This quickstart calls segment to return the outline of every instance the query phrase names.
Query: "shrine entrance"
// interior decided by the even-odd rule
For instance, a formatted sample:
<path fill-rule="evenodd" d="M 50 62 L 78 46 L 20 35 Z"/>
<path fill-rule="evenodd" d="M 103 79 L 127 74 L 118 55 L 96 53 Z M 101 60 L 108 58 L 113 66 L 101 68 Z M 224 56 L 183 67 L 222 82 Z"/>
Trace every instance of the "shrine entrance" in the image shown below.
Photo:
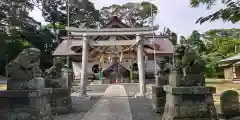
<path fill-rule="evenodd" d="M 159 44 L 155 44 L 154 31 L 158 30 L 158 26 L 137 28 L 132 28 L 128 26 L 123 23 L 115 16 L 106 25 L 99 29 L 79 28 L 66 27 L 66 29 L 69 33 L 69 37 L 63 37 L 63 42 L 58 46 L 53 55 L 58 56 L 71 56 L 71 59 L 81 62 L 79 65 L 81 73 L 79 78 L 80 82 L 81 94 L 86 94 L 86 86 L 90 72 L 95 71 L 99 74 L 99 78 L 106 84 L 114 83 L 120 81 L 127 81 L 125 78 L 128 78 L 128 82 L 129 81 L 133 81 L 134 74 L 139 78 L 135 81 L 139 82 L 140 88 L 140 93 L 145 93 L 146 89 L 145 78 L 146 67 L 144 62 L 149 56 L 152 57 L 151 69 L 155 69 L 154 60 L 154 54 L 158 54 L 162 51 L 165 52 L 163 48 L 160 49 Z M 168 43 L 167 37 L 161 36 L 156 36 L 157 39 L 161 39 L 164 43 L 166 40 Z M 169 52 L 168 56 L 172 54 L 172 50 Z M 99 67 L 93 68 L 94 65 Z"/>

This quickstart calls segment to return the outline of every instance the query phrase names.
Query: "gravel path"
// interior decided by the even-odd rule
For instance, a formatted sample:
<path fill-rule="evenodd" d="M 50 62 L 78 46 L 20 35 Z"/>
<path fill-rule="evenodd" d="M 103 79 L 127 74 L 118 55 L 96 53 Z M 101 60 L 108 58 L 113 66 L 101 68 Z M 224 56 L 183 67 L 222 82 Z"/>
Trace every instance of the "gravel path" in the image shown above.
<path fill-rule="evenodd" d="M 151 98 L 151 94 L 149 94 L 149 97 L 145 98 L 135 98 L 134 95 L 139 92 L 139 85 L 137 84 L 122 84 L 120 85 L 125 87 L 126 95 L 116 95 L 119 93 L 115 91 L 111 92 L 111 96 L 107 96 L 110 98 L 107 105 L 104 105 L 109 107 L 105 108 L 98 108 L 98 111 L 102 109 L 106 111 L 110 109 L 114 112 L 119 112 L 117 108 L 121 109 L 124 102 L 129 102 L 129 108 L 131 112 L 132 120 L 161 120 L 161 116 L 153 112 Z M 60 115 L 55 117 L 55 120 L 83 120 L 84 115 L 87 113 L 91 115 L 91 114 L 87 112 L 92 111 L 94 111 L 95 107 L 100 105 L 102 99 L 101 99 L 104 94 L 105 90 L 110 86 L 108 85 L 90 85 L 89 87 L 88 85 L 88 90 L 92 90 L 87 92 L 93 96 L 91 100 L 79 101 L 73 101 L 73 111 L 71 114 L 65 115 Z M 151 93 L 151 87 L 147 87 L 147 93 Z M 216 105 L 217 111 L 219 111 L 219 105 Z M 118 118 L 118 115 L 115 115 L 114 120 Z M 124 98 L 123 97 L 129 101 L 124 100 L 120 100 Z M 112 119 L 107 119 L 108 118 L 110 117 L 106 117 L 106 119 L 107 120 L 111 120 Z M 98 112 L 95 112 L 95 119 L 97 115 L 96 113 Z M 99 117 L 100 118 L 96 120 L 104 120 Z M 117 104 L 121 102 L 121 105 Z M 90 119 L 88 120 L 93 120 L 91 119 Z"/>
<path fill-rule="evenodd" d="M 71 113 L 69 114 L 64 115 L 60 115 L 54 116 L 54 120 L 81 120 L 87 112 L 91 110 L 93 107 L 98 101 L 102 96 L 106 89 L 107 89 L 108 85 L 90 85 L 86 88 L 89 90 L 88 93 L 91 97 L 92 96 L 90 100 L 80 100 L 75 98 L 77 97 L 73 96 L 72 97 L 72 106 L 73 108 Z M 79 91 L 79 88 L 78 89 Z"/>
<path fill-rule="evenodd" d="M 72 112 L 69 114 L 64 115 L 60 115 L 54 116 L 54 120 L 81 120 L 86 113 L 91 110 L 93 106 L 101 97 L 102 96 L 92 96 L 91 100 L 79 100 L 73 101 L 72 108 L 73 106 Z"/>
<path fill-rule="evenodd" d="M 135 120 L 161 120 L 161 116 L 154 114 L 152 107 L 151 100 L 151 94 L 148 94 L 150 95 L 146 97 L 148 98 L 136 98 L 132 97 L 135 96 L 133 95 L 139 92 L 139 84 L 126 84 L 124 86 L 126 90 L 126 91 L 131 97 L 128 98 L 129 100 L 130 107 L 132 115 L 132 119 Z M 148 86 L 146 90 L 148 92 L 146 93 L 151 93 L 151 88 L 150 90 Z"/>
<path fill-rule="evenodd" d="M 121 84 L 121 86 L 124 86 L 127 95 L 123 96 L 121 95 L 119 96 L 117 92 L 112 92 L 116 94 L 115 96 L 112 93 L 112 97 L 113 96 L 117 98 L 111 98 L 111 101 L 108 103 L 113 105 L 107 107 L 113 111 L 117 111 L 118 106 L 119 108 L 123 107 L 119 105 L 117 101 L 124 102 L 129 102 L 129 108 L 131 112 L 132 120 L 159 120 L 160 116 L 154 114 L 152 108 L 151 104 L 151 100 L 146 98 L 134 98 L 134 95 L 139 92 L 139 85 L 137 84 Z M 95 107 L 98 106 L 99 102 L 103 96 L 102 97 L 104 91 L 110 86 L 106 85 L 91 85 L 89 86 L 88 87 L 88 93 L 96 96 L 93 96 L 91 100 L 77 101 L 73 101 L 73 110 L 71 114 L 55 116 L 55 120 L 79 120 L 83 119 L 84 115 L 89 114 L 88 112 L 90 111 L 94 111 Z M 151 89 L 147 88 L 147 92 L 151 92 Z M 121 99 L 126 99 L 129 101 L 124 100 L 124 101 Z M 118 97 L 123 97 L 125 98 L 120 98 Z"/>

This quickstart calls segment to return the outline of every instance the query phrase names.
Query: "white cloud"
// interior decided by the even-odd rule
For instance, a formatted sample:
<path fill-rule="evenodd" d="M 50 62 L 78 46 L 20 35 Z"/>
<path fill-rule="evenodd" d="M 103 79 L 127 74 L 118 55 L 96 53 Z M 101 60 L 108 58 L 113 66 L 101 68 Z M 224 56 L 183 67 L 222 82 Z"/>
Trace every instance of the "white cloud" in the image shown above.
<path fill-rule="evenodd" d="M 235 24 L 225 23 L 220 20 L 215 22 L 202 24 L 203 25 L 195 24 L 195 22 L 199 17 L 204 16 L 212 12 L 218 8 L 223 7 L 218 5 L 212 10 L 208 10 L 207 11 L 205 7 L 194 8 L 190 8 L 189 1 L 190 0 L 148 0 L 146 1 L 150 1 L 159 7 L 160 11 L 157 17 L 156 16 L 155 24 L 159 24 L 162 31 L 163 27 L 167 27 L 171 29 L 180 35 L 185 35 L 183 36 L 189 35 L 194 30 L 198 30 L 202 32 L 203 32 L 210 29 L 229 28 L 240 28 L 240 24 Z M 94 3 L 96 8 L 99 9 L 103 7 L 112 5 L 113 4 L 123 4 L 127 2 L 139 2 L 139 0 L 92 0 Z M 41 11 L 39 10 L 34 10 L 31 14 L 35 19 L 41 22 L 45 21 L 44 20 L 41 15 Z"/>

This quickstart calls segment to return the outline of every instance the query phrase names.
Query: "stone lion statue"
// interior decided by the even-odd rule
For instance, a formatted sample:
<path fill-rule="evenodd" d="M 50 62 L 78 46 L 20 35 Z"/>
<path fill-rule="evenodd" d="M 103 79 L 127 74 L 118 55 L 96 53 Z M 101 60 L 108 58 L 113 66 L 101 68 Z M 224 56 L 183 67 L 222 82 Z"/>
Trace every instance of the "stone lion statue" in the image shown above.
<path fill-rule="evenodd" d="M 182 45 L 177 45 L 174 52 L 174 66 L 178 73 L 179 74 L 183 74 L 181 75 L 185 78 L 182 78 L 188 83 L 184 83 L 186 84 L 196 85 L 203 85 L 205 80 L 204 79 L 205 62 L 199 54 L 194 51 L 190 45 L 184 44 L 180 44 Z"/>
<path fill-rule="evenodd" d="M 17 57 L 17 58 L 10 62 L 7 66 L 7 70 L 11 79 L 8 82 L 8 88 L 11 89 L 17 88 L 18 89 L 28 89 L 32 88 L 44 87 L 43 83 L 44 81 L 44 79 L 42 77 L 42 72 L 39 66 L 40 64 L 40 50 L 36 48 L 26 48 L 28 49 L 24 49 Z"/>
<path fill-rule="evenodd" d="M 59 77 L 61 76 L 61 72 L 64 65 L 60 59 L 61 58 L 56 58 L 55 57 L 53 66 L 46 70 L 45 72 L 45 76 L 52 77 L 56 77 L 54 78 Z"/>
<path fill-rule="evenodd" d="M 54 65 L 45 71 L 45 75 L 44 73 L 46 80 L 46 87 L 59 88 L 66 86 L 65 83 L 66 80 L 68 80 L 64 77 L 68 77 L 64 74 L 67 72 L 63 71 L 64 65 L 60 58 L 55 58 L 54 61 Z"/>
<path fill-rule="evenodd" d="M 25 49 L 18 55 L 16 59 L 15 59 L 7 65 L 7 69 L 10 76 L 11 77 L 15 77 L 19 78 L 27 76 L 32 76 L 30 77 L 37 76 L 41 76 L 42 74 L 42 72 L 40 68 L 39 69 L 40 61 L 40 50 L 35 48 L 28 48 L 26 49 Z"/>

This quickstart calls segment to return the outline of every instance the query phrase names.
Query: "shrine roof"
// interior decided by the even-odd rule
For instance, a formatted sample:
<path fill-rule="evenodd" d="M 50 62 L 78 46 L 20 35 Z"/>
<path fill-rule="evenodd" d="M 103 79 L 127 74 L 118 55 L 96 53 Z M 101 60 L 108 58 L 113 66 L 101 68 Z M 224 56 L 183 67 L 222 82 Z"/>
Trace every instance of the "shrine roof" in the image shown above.
<path fill-rule="evenodd" d="M 80 40 L 63 40 L 61 44 L 57 47 L 53 54 L 53 55 L 58 56 L 66 56 L 77 55 L 81 55 L 81 53 L 77 53 L 71 50 L 71 47 L 74 46 L 82 46 L 82 41 Z M 159 38 L 155 38 L 155 44 L 159 46 L 159 50 L 155 50 L 155 53 L 161 53 L 168 54 L 172 54 L 174 49 L 172 43 L 167 39 Z M 153 54 L 154 52 L 154 50 L 149 48 L 144 48 L 145 52 L 149 54 Z"/>
<path fill-rule="evenodd" d="M 81 36 L 73 36 L 69 41 L 67 37 L 63 37 L 62 39 L 64 39 L 61 44 L 57 47 L 53 54 L 53 55 L 58 56 L 68 56 L 81 55 L 81 53 L 76 53 L 70 49 L 74 46 L 82 46 Z M 173 46 L 166 36 L 157 35 L 157 37 L 154 32 L 155 38 L 155 53 L 166 54 L 172 54 L 173 52 Z M 109 21 L 101 28 L 120 28 L 133 29 L 134 31 L 134 28 L 123 23 L 117 16 L 114 16 L 109 19 Z M 145 52 L 148 54 L 153 54 L 154 52 L 153 47 L 154 49 L 154 44 L 148 44 L 149 47 L 144 47 Z M 93 37 L 92 35 L 91 39 L 98 41 L 99 40 L 104 40 L 104 36 L 97 36 Z M 127 48 L 133 44 L 132 41 L 126 40 L 124 44 L 128 44 L 129 41 L 129 45 L 122 45 L 126 48 Z M 134 39 L 135 37 L 135 35 L 122 35 L 126 37 L 124 38 L 130 39 Z M 152 35 L 146 35 L 143 37 L 148 39 L 149 40 L 153 40 Z M 141 28 L 144 29 L 151 29 L 149 28 Z M 74 28 L 72 29 L 76 29 L 78 28 Z M 95 47 L 94 45 L 93 48 Z M 119 40 L 118 42 L 120 42 Z M 159 50 L 156 50 L 157 49 Z"/>
<path fill-rule="evenodd" d="M 102 28 L 110 28 L 115 26 L 113 25 L 120 25 L 121 28 L 131 28 L 131 27 L 123 23 L 117 16 L 112 16 L 114 17 L 111 17 L 109 21 L 104 25 L 103 24 Z"/>
<path fill-rule="evenodd" d="M 238 54 L 237 54 L 234 56 L 226 58 L 227 59 L 220 60 L 221 63 L 228 62 L 236 62 L 240 61 L 240 53 Z"/>

